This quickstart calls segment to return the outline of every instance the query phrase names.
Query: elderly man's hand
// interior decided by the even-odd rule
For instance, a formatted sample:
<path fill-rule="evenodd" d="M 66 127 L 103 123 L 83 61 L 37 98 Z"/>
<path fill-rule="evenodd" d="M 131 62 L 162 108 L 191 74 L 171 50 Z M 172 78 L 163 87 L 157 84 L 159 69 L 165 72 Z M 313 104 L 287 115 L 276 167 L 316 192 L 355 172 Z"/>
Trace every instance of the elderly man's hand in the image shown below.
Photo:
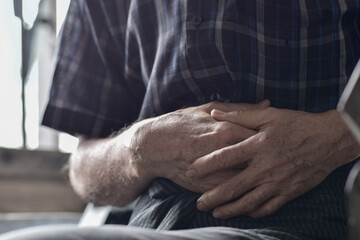
<path fill-rule="evenodd" d="M 244 140 L 257 132 L 234 123 L 226 122 L 220 122 L 213 119 L 210 114 L 211 110 L 215 108 L 227 111 L 257 109 L 262 109 L 269 106 L 269 101 L 264 101 L 258 104 L 239 104 L 214 102 L 199 106 L 183 109 L 154 118 L 147 120 L 140 125 L 134 126 L 135 132 L 132 136 L 129 145 L 134 151 L 135 155 L 133 163 L 139 172 L 139 176 L 143 176 L 151 179 L 155 177 L 164 177 L 170 179 L 181 186 L 189 190 L 196 192 L 203 192 L 210 189 L 226 179 L 235 175 L 238 171 L 238 167 L 217 172 L 206 178 L 196 181 L 185 176 L 186 169 L 193 161 L 200 157 L 222 148 L 235 144 Z"/>
<path fill-rule="evenodd" d="M 262 217 L 271 214 L 291 200 L 305 193 L 319 184 L 336 168 L 347 162 L 351 161 L 359 155 L 359 148 L 336 111 L 331 111 L 320 114 L 316 114 L 271 108 L 261 110 L 239 110 L 227 113 L 215 109 L 210 113 L 216 120 L 234 123 L 244 127 L 256 130 L 257 134 L 239 143 L 222 148 L 198 159 L 189 168 L 187 174 L 190 178 L 199 178 L 208 176 L 218 171 L 246 164 L 245 168 L 232 177 L 211 190 L 204 193 L 198 200 L 198 209 L 203 211 L 214 209 L 214 217 L 221 218 L 228 218 L 243 214 L 247 214 L 255 218 Z"/>

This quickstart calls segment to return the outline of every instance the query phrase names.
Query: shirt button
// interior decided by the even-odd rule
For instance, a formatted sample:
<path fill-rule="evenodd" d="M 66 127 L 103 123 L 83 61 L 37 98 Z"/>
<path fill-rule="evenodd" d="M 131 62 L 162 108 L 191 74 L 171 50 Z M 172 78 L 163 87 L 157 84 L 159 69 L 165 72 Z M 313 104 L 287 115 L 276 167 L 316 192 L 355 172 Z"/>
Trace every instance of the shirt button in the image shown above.
<path fill-rule="evenodd" d="M 195 25 L 199 25 L 202 21 L 202 20 L 201 16 L 196 15 L 196 17 L 195 15 L 192 19 L 192 23 Z"/>
<path fill-rule="evenodd" d="M 221 97 L 219 93 L 214 93 L 210 95 L 210 100 L 213 101 L 218 101 L 222 98 Z"/>

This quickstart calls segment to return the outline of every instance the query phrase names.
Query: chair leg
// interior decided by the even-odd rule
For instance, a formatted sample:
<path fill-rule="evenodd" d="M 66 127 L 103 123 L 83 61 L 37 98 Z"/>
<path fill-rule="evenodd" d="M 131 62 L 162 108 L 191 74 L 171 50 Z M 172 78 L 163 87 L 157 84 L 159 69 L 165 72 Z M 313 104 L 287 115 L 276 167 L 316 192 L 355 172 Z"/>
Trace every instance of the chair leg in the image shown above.
<path fill-rule="evenodd" d="M 96 206 L 92 203 L 88 203 L 81 218 L 79 222 L 79 226 L 82 227 L 95 226 L 99 226 L 104 225 L 111 211 L 112 207 L 110 206 Z"/>
<path fill-rule="evenodd" d="M 360 239 L 360 160 L 353 168 L 350 173 L 347 180 L 345 188 L 345 192 L 347 196 L 348 200 L 349 207 L 348 214 L 348 222 L 350 229 L 350 238 L 351 240 L 355 240 Z"/>

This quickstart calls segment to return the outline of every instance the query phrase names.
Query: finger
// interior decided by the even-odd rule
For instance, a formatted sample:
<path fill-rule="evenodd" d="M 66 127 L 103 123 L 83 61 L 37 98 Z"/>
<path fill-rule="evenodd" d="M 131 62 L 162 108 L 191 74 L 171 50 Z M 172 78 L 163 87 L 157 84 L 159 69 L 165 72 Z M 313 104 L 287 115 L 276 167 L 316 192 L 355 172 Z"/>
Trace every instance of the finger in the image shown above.
<path fill-rule="evenodd" d="M 213 136 L 215 140 L 219 140 L 225 143 L 224 147 L 226 146 L 235 144 L 240 142 L 256 134 L 258 132 L 257 131 L 243 127 L 239 125 L 227 122 L 219 122 L 217 123 L 218 127 L 216 130 L 216 134 Z"/>
<path fill-rule="evenodd" d="M 264 100 L 256 104 L 244 103 L 232 103 L 216 102 L 212 102 L 204 105 L 206 110 L 210 115 L 210 112 L 214 109 L 218 109 L 221 111 L 228 112 L 240 110 L 251 110 L 264 109 L 270 106 L 270 101 L 268 100 Z"/>
<path fill-rule="evenodd" d="M 252 169 L 246 168 L 236 176 L 222 183 L 213 189 L 204 193 L 197 201 L 197 208 L 201 211 L 206 211 L 212 209 L 230 201 L 244 194 L 255 187 L 259 181 L 259 174 L 256 173 L 256 169 Z"/>
<path fill-rule="evenodd" d="M 226 121 L 243 126 L 248 128 L 255 129 L 259 128 L 264 122 L 265 118 L 267 114 L 266 110 L 240 110 L 229 112 L 224 112 L 217 109 L 213 109 L 210 114 L 215 119 L 219 121 Z"/>
<path fill-rule="evenodd" d="M 192 163 L 189 167 L 187 173 L 186 171 L 186 176 L 191 178 L 192 177 L 202 178 L 208 175 L 217 171 L 231 168 L 240 165 L 244 164 L 256 154 L 256 150 L 251 142 L 253 136 L 245 140 L 236 144 L 228 146 L 224 148 L 215 151 L 209 154 L 199 158 Z"/>
<path fill-rule="evenodd" d="M 229 103 L 227 104 L 223 107 L 224 111 L 228 112 L 240 110 L 257 110 L 264 109 L 270 106 L 270 101 L 268 100 L 264 100 L 256 104 L 244 103 Z"/>
<path fill-rule="evenodd" d="M 274 213 L 278 210 L 284 205 L 288 202 L 287 198 L 283 196 L 278 196 L 271 199 L 258 209 L 254 211 L 249 214 L 252 218 L 259 218 L 264 217 L 270 215 Z"/>
<path fill-rule="evenodd" d="M 273 197 L 276 193 L 276 189 L 269 187 L 269 184 L 264 184 L 257 187 L 249 192 L 239 199 L 230 203 L 223 205 L 214 209 L 213 216 L 216 218 L 220 218 L 224 219 L 232 217 L 250 213 L 255 211 L 260 208 L 263 204 Z"/>

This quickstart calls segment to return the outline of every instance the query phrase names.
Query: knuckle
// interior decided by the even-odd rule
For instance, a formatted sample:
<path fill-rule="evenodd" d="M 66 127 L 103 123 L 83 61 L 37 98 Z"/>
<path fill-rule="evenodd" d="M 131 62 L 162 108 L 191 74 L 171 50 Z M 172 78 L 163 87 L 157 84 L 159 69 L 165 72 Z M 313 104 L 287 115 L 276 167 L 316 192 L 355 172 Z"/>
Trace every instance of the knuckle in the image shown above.
<path fill-rule="evenodd" d="M 230 160 L 228 156 L 227 151 L 223 150 L 219 150 L 214 154 L 215 156 L 214 161 L 216 161 L 218 169 L 227 169 L 231 167 L 231 165 Z"/>
<path fill-rule="evenodd" d="M 227 184 L 223 186 L 223 194 L 225 195 L 223 195 L 226 199 L 227 200 L 232 200 L 236 198 L 237 196 L 237 192 L 234 187 L 230 184 Z"/>
<path fill-rule="evenodd" d="M 241 110 L 237 110 L 229 112 L 228 111 L 227 116 L 228 118 L 233 120 L 234 121 L 235 121 L 240 118 L 242 117 L 243 113 L 243 111 Z"/>
<path fill-rule="evenodd" d="M 249 197 L 248 202 L 250 206 L 254 206 L 255 207 L 259 205 L 265 200 L 266 200 L 265 198 L 265 194 L 263 192 L 259 192 L 261 193 L 255 194 L 250 198 Z"/>
<path fill-rule="evenodd" d="M 197 172 L 201 175 L 206 174 L 207 170 L 208 172 L 209 166 L 209 162 L 207 158 L 200 158 L 202 159 L 198 159 L 200 160 L 196 162 L 197 163 L 193 165 L 195 166 Z"/>
<path fill-rule="evenodd" d="M 258 144 L 264 148 L 269 149 L 269 148 L 272 149 L 276 150 L 279 146 L 278 147 L 276 142 L 275 144 L 273 137 L 272 137 L 268 134 L 266 132 L 262 132 L 264 133 L 261 133 L 258 139 Z"/>
<path fill-rule="evenodd" d="M 247 213 L 252 212 L 255 210 L 256 210 L 257 206 L 257 204 L 254 200 L 253 202 L 252 199 L 248 198 L 246 199 L 244 199 L 243 207 L 242 208 L 243 212 Z"/>
<path fill-rule="evenodd" d="M 242 110 L 236 110 L 238 111 L 234 111 L 233 114 L 235 118 L 240 118 L 243 114 L 244 111 Z"/>
<path fill-rule="evenodd" d="M 211 159 L 216 165 L 216 166 L 220 167 L 222 165 L 219 165 L 221 161 L 221 151 L 216 151 L 212 153 Z"/>
<path fill-rule="evenodd" d="M 265 133 L 263 135 L 262 133 L 259 139 L 260 144 L 261 143 L 266 144 L 271 141 L 271 139 L 269 135 Z"/>
<path fill-rule="evenodd" d="M 218 133 L 223 134 L 226 136 L 229 135 L 226 133 L 232 132 L 233 128 L 231 123 L 227 122 L 219 122 L 217 130 Z"/>

